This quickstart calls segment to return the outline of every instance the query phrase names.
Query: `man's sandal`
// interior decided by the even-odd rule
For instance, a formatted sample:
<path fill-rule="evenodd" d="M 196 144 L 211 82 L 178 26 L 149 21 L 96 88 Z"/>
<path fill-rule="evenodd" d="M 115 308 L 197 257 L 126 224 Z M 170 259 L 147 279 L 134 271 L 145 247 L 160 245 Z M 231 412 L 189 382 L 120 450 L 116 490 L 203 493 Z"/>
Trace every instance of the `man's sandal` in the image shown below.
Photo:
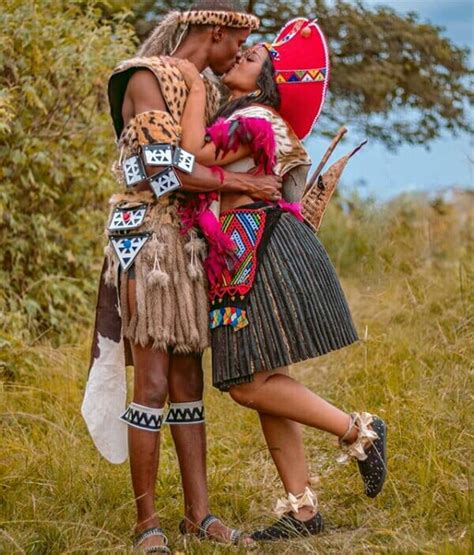
<path fill-rule="evenodd" d="M 186 519 L 181 520 L 179 527 L 180 533 L 184 536 L 190 535 L 196 537 L 199 541 L 208 540 L 212 540 L 222 544 L 228 543 L 235 545 L 241 544 L 244 537 L 244 533 L 237 529 L 231 529 L 230 537 L 228 542 L 216 540 L 209 534 L 209 529 L 211 525 L 217 522 L 221 522 L 221 520 L 212 514 L 208 514 L 201 522 L 196 532 L 188 532 L 186 526 Z"/>
<path fill-rule="evenodd" d="M 133 551 L 134 555 L 153 554 L 157 553 L 170 554 L 171 552 L 168 546 L 168 539 L 161 528 L 155 527 L 151 527 L 138 534 L 134 537 L 133 544 Z M 148 538 L 153 536 L 162 537 L 164 541 L 164 545 L 154 546 L 150 546 L 142 547 L 142 543 Z"/>
<path fill-rule="evenodd" d="M 382 490 L 387 474 L 387 459 L 386 448 L 387 428 L 385 422 L 381 419 L 368 413 L 353 413 L 351 416 L 351 422 L 347 432 L 339 441 L 343 454 L 338 458 L 338 462 L 345 463 L 351 458 L 355 458 L 364 483 L 365 493 L 368 497 L 375 498 Z M 358 436 L 355 442 L 349 444 L 345 440 L 355 426 L 358 431 Z"/>

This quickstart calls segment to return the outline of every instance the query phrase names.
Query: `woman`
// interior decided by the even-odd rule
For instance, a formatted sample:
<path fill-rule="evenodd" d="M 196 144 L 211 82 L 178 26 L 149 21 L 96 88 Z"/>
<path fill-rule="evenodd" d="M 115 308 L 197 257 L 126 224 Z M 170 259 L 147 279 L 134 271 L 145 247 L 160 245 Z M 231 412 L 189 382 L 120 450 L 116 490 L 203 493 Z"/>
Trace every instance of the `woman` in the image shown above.
<path fill-rule="evenodd" d="M 368 497 L 375 497 L 382 489 L 386 472 L 386 425 L 381 419 L 366 413 L 347 414 L 324 400 L 289 376 L 288 365 L 325 354 L 355 342 L 357 337 L 342 289 L 326 252 L 295 206 L 284 202 L 274 204 L 256 202 L 244 194 L 222 194 L 220 201 L 220 230 L 214 230 L 202 217 L 204 207 L 197 207 L 188 214 L 190 224 L 203 219 L 202 231 L 210 243 L 207 269 L 210 285 L 213 368 L 213 382 L 218 389 L 229 392 L 234 401 L 257 411 L 266 441 L 288 496 L 277 504 L 278 522 L 253 534 L 254 540 L 284 539 L 295 534 L 313 535 L 323 530 L 323 524 L 315 495 L 311 490 L 304 452 L 300 423 L 337 435 L 343 453 L 340 459 L 356 458 Z M 190 92 L 182 121 L 184 148 L 195 153 L 198 161 L 206 165 L 219 165 L 239 171 L 253 167 L 282 176 L 295 167 L 309 164 L 309 159 L 299 140 L 308 135 L 323 105 L 327 80 L 327 49 L 321 32 L 316 23 L 298 18 L 287 25 L 273 44 L 252 47 L 225 76 L 224 82 L 231 91 L 230 101 L 222 108 L 215 123 L 206 131 L 204 127 L 205 91 L 202 80 L 192 64 L 176 61 L 187 82 Z M 223 258 L 221 253 L 230 247 L 234 250 Z"/>

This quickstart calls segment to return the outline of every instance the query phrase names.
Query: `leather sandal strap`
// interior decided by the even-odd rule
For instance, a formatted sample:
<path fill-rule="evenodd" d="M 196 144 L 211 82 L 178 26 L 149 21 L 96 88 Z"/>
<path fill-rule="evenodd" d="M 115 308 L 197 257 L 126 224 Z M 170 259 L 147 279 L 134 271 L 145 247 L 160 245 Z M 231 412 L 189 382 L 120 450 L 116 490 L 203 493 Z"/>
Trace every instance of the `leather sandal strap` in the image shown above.
<path fill-rule="evenodd" d="M 135 548 L 140 545 L 148 538 L 154 536 L 158 536 L 163 538 L 165 546 L 169 545 L 168 544 L 168 539 L 162 529 L 157 527 L 151 527 L 138 534 L 134 537 L 133 544 Z"/>
<path fill-rule="evenodd" d="M 208 531 L 210 527 L 213 524 L 217 522 L 222 522 L 219 518 L 212 514 L 208 514 L 201 522 L 197 531 L 194 535 L 200 540 L 204 540 L 210 537 Z M 230 536 L 230 543 L 234 545 L 238 545 L 242 538 L 243 534 L 240 530 L 233 528 L 235 529 L 231 529 Z M 186 526 L 186 522 L 184 518 L 179 525 L 179 529 L 182 535 L 187 535 Z"/>
<path fill-rule="evenodd" d="M 234 545 L 238 545 L 240 542 L 242 538 L 243 534 L 240 530 L 234 528 L 234 529 L 231 530 L 230 539 L 231 543 Z"/>
<path fill-rule="evenodd" d="M 215 523 L 220 521 L 220 519 L 216 517 L 216 516 L 212 514 L 208 514 L 201 522 L 199 526 L 198 534 L 197 534 L 200 539 L 205 539 L 208 535 L 208 530 L 211 525 Z"/>

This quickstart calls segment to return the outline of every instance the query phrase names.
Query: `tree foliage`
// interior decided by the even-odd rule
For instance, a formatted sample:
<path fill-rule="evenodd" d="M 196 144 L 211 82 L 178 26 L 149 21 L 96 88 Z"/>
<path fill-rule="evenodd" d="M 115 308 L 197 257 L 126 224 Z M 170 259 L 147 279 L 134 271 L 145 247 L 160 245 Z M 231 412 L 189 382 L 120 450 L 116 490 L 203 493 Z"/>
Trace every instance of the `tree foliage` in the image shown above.
<path fill-rule="evenodd" d="M 467 48 L 460 48 L 443 36 L 441 28 L 422 22 L 416 14 L 401 15 L 388 6 L 370 9 L 361 2 L 313 0 L 249 0 L 248 8 L 262 19 L 261 36 L 271 40 L 286 22 L 297 16 L 317 17 L 329 41 L 332 70 L 329 98 L 318 129 L 327 131 L 346 123 L 358 126 L 363 133 L 392 147 L 402 143 L 427 144 L 447 131 L 454 134 L 470 130 L 467 114 L 468 105 L 474 98 L 468 80 L 472 75 L 469 65 L 469 52 Z M 192 2 L 184 0 L 143 0 L 139 2 L 124 2 L 134 10 L 137 33 L 142 39 L 156 23 L 158 18 L 171 9 L 187 9 Z"/>
<path fill-rule="evenodd" d="M 113 130 L 108 113 L 105 82 L 112 66 L 135 51 L 137 33 L 142 39 L 167 9 L 189 7 L 186 1 L 116 0 L 3 0 L 0 15 L 2 38 L 0 42 L 0 279 L 4 285 L 0 293 L 0 350 L 5 343 L 14 352 L 19 330 L 26 338 L 42 336 L 45 332 L 71 330 L 71 323 L 81 323 L 90 313 L 103 246 L 102 233 L 107 198 L 115 186 L 108 167 L 115 155 Z M 402 17 L 388 9 L 369 10 L 361 4 L 353 5 L 341 0 L 334 4 L 321 0 L 301 1 L 263 0 L 252 2 L 254 11 L 262 18 L 264 34 L 269 38 L 293 15 L 318 15 L 331 43 L 333 70 L 330 100 L 318 130 L 328 130 L 335 124 L 358 121 L 366 133 L 390 144 L 401 142 L 428 142 L 446 129 L 454 132 L 467 128 L 464 106 L 469 95 L 465 83 L 468 54 L 442 37 L 439 29 L 419 22 L 415 15 Z M 419 122 L 406 112 L 415 108 Z"/>
<path fill-rule="evenodd" d="M 62 329 L 70 318 L 76 321 L 82 317 L 95 281 L 92 265 L 97 263 L 103 225 L 105 200 L 114 185 L 109 170 L 114 150 L 113 135 L 106 100 L 105 78 L 117 60 L 129 55 L 133 47 L 132 30 L 121 21 L 104 20 L 102 11 L 89 3 L 86 7 L 77 2 L 57 0 L 4 0 L 0 14 L 2 33 L 0 49 L 0 280 L 5 285 L 0 293 L 0 329 L 31 328 L 35 333 Z"/>

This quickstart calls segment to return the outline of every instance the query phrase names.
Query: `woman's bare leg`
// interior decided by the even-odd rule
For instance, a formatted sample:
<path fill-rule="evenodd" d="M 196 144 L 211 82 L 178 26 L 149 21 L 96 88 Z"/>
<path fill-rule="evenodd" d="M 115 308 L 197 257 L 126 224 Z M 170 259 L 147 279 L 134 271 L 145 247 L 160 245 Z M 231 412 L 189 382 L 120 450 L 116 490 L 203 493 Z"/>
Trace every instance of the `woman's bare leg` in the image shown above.
<path fill-rule="evenodd" d="M 230 395 L 237 403 L 265 414 L 281 417 L 334 434 L 339 437 L 344 436 L 350 425 L 350 415 L 332 405 L 286 374 L 279 372 L 259 372 L 251 383 L 234 386 L 230 389 Z M 357 432 L 355 428 L 346 440 L 350 442 L 357 438 Z"/>
<path fill-rule="evenodd" d="M 266 442 L 286 492 L 296 495 L 302 494 L 306 488 L 311 486 L 305 456 L 302 429 L 299 423 L 280 417 L 258 413 Z M 304 521 L 314 516 L 314 510 L 310 507 L 301 507 L 297 514 L 297 518 Z"/>
<path fill-rule="evenodd" d="M 128 435 L 131 475 L 137 510 L 137 519 L 136 532 L 139 533 L 151 527 L 159 526 L 159 521 L 155 507 L 155 486 L 158 468 L 160 440 L 160 432 L 154 432 L 138 429 L 129 425 Z M 169 354 L 132 344 L 132 351 L 134 366 L 134 385 L 133 402 L 149 408 L 160 408 L 164 407 L 168 393 L 168 376 Z M 128 292 L 130 308 L 135 306 L 135 280 L 129 280 Z M 163 541 L 161 537 L 154 536 L 142 541 L 142 546 L 162 545 Z"/>
<path fill-rule="evenodd" d="M 296 495 L 303 493 L 306 487 L 310 487 L 309 473 L 305 457 L 302 429 L 301 424 L 288 419 L 259 412 L 259 416 L 263 433 L 268 447 L 286 492 Z M 315 511 L 310 507 L 303 507 L 298 512 L 298 518 L 305 520 L 313 516 Z M 288 375 L 288 368 L 282 368 L 278 372 Z"/>

